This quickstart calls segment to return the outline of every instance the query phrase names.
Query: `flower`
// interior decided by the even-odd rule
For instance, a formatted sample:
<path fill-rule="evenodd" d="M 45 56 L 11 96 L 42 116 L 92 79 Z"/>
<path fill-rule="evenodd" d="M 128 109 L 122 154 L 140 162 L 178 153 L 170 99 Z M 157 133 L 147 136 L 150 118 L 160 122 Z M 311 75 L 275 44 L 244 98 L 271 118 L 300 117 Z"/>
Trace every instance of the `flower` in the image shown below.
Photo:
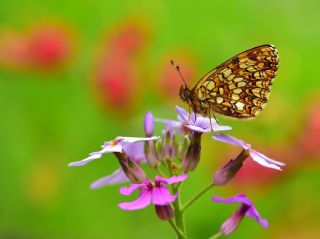
<path fill-rule="evenodd" d="M 147 141 L 151 141 L 159 139 L 160 138 L 156 136 L 147 138 L 131 137 L 124 137 L 118 136 L 120 137 L 117 137 L 113 140 L 106 142 L 101 146 L 102 148 L 103 149 L 97 152 L 93 152 L 89 154 L 90 156 L 80 161 L 72 162 L 67 165 L 70 166 L 81 166 L 86 164 L 96 159 L 97 159 L 101 158 L 103 154 L 108 153 L 113 153 L 117 152 L 121 153 L 122 152 L 129 153 L 127 152 L 134 149 L 129 146 L 132 144 L 139 142 Z"/>
<path fill-rule="evenodd" d="M 96 159 L 101 158 L 104 153 L 113 152 L 117 158 L 122 168 L 117 170 L 113 173 L 98 180 L 91 184 L 91 189 L 96 189 L 107 185 L 111 185 L 129 181 L 136 183 L 140 183 L 146 179 L 145 173 L 138 164 L 145 161 L 144 145 L 143 141 L 157 140 L 159 137 L 142 138 L 128 137 L 117 137 L 115 140 L 109 141 L 104 144 L 101 151 L 91 153 L 89 157 L 80 161 L 74 162 L 67 164 L 70 166 L 81 166 L 86 164 Z"/>
<path fill-rule="evenodd" d="M 235 213 L 221 225 L 220 230 L 222 234 L 227 235 L 231 234 L 238 226 L 245 215 L 246 216 L 251 217 L 264 227 L 268 227 L 269 225 L 268 221 L 267 220 L 262 218 L 253 204 L 246 196 L 245 194 L 239 194 L 228 198 L 224 198 L 216 196 L 212 197 L 212 200 L 216 202 L 229 203 L 227 204 L 234 203 L 241 203 L 241 205 Z"/>
<path fill-rule="evenodd" d="M 157 207 L 166 206 L 171 206 L 169 205 L 177 199 L 178 193 L 172 196 L 168 190 L 165 185 L 168 184 L 172 184 L 184 181 L 188 176 L 187 174 L 183 174 L 179 176 L 175 176 L 168 178 L 164 178 L 157 176 L 155 178 L 155 182 L 153 183 L 149 180 L 139 184 L 132 184 L 128 187 L 124 187 L 120 188 L 120 193 L 123 195 L 131 195 L 135 190 L 140 189 L 140 195 L 138 199 L 134 201 L 130 202 L 123 202 L 118 205 L 121 209 L 126 210 L 135 210 L 142 209 L 146 207 L 151 203 Z M 169 213 L 169 218 L 162 220 L 166 220 L 174 216 Z M 161 211 L 159 208 L 155 211 Z"/>
<path fill-rule="evenodd" d="M 233 129 L 229 126 L 222 126 L 219 124 L 217 122 L 214 118 L 209 119 L 211 118 L 203 117 L 202 115 L 193 113 L 193 112 L 190 114 L 182 108 L 177 106 L 176 105 L 176 110 L 178 113 L 178 121 L 173 120 L 169 120 L 157 119 L 158 122 L 162 122 L 166 123 L 171 122 L 171 123 L 175 128 L 179 128 L 181 132 L 182 131 L 185 131 L 186 128 L 192 131 L 198 132 L 201 133 L 208 133 L 212 131 L 216 132 L 217 131 L 222 131 L 229 130 Z"/>
<path fill-rule="evenodd" d="M 183 109 L 183 108 L 176 106 L 176 109 L 178 113 L 178 120 L 183 123 L 185 127 L 193 131 L 195 131 L 201 133 L 207 133 L 213 131 L 219 131 L 230 130 L 233 129 L 229 126 L 222 126 L 214 119 L 216 118 L 211 118 L 203 117 L 202 115 L 193 113 L 193 112 L 190 114 Z"/>
<path fill-rule="evenodd" d="M 285 164 L 284 163 L 273 160 L 251 148 L 251 145 L 246 143 L 245 142 L 234 137 L 229 135 L 223 134 L 215 134 L 212 139 L 233 145 L 242 147 L 245 150 L 249 152 L 249 154 L 254 161 L 265 167 L 276 169 L 282 171 L 282 170 L 281 166 L 285 166 Z"/>

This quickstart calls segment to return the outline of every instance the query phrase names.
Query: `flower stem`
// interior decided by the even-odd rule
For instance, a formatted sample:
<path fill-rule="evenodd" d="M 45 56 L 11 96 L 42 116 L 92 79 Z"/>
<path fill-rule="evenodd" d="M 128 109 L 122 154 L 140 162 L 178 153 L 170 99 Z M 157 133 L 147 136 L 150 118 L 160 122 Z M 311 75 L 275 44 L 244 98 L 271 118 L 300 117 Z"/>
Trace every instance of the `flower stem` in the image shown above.
<path fill-rule="evenodd" d="M 185 204 L 183 207 L 182 205 L 181 212 L 183 212 L 197 200 L 205 193 L 209 190 L 214 186 L 214 183 L 211 183 L 199 192 L 192 198 L 186 203 Z"/>
<path fill-rule="evenodd" d="M 215 234 L 208 239 L 216 239 L 220 237 L 221 235 L 222 237 L 222 233 L 220 232 L 219 232 Z"/>
<path fill-rule="evenodd" d="M 184 219 L 184 215 L 182 209 L 181 211 L 181 206 L 180 195 L 173 203 L 173 205 L 175 213 L 175 217 L 176 225 L 182 233 L 183 234 L 177 234 L 177 238 L 180 239 L 186 239 L 185 224 Z M 174 187 L 173 187 L 173 192 L 176 193 L 178 192 L 180 187 Z M 182 184 L 178 185 L 180 186 Z"/>
<path fill-rule="evenodd" d="M 169 222 L 169 223 L 178 236 L 181 236 L 181 238 L 184 238 L 184 234 L 183 233 L 176 225 L 172 219 L 171 219 L 167 221 Z"/>

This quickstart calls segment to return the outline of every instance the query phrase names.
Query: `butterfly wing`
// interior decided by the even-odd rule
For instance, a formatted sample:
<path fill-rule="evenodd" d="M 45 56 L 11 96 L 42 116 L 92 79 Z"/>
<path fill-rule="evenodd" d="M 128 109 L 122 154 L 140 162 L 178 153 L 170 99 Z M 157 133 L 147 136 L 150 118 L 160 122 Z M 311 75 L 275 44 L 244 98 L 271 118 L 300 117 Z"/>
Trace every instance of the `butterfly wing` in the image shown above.
<path fill-rule="evenodd" d="M 192 90 L 192 95 L 193 107 L 196 112 L 207 115 L 211 111 L 228 116 L 238 118 L 248 118 L 255 117 L 263 108 L 267 101 L 272 83 L 277 73 L 278 67 L 278 54 L 276 48 L 272 45 L 262 45 L 243 52 L 235 56 L 217 67 L 205 75 L 196 85 Z"/>

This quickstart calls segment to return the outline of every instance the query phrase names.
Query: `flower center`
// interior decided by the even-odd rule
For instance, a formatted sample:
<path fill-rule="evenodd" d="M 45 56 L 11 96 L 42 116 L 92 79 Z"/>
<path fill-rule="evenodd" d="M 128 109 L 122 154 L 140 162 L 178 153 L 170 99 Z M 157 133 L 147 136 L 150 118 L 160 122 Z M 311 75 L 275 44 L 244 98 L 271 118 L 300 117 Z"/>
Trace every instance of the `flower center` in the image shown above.
<path fill-rule="evenodd" d="M 109 141 L 109 145 L 111 146 L 115 146 L 115 145 L 119 144 L 119 143 L 122 139 L 122 137 L 118 136 L 120 137 L 117 137 L 113 140 Z"/>

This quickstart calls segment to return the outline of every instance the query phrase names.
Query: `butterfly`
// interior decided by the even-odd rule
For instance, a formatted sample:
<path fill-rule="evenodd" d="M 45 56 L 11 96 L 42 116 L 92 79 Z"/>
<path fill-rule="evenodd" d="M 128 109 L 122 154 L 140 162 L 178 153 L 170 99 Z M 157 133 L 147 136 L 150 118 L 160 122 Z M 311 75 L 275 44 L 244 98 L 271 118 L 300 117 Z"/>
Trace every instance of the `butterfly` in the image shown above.
<path fill-rule="evenodd" d="M 277 73 L 279 59 L 277 49 L 272 45 L 261 45 L 238 54 L 215 68 L 202 77 L 192 89 L 189 89 L 177 65 L 176 68 L 184 83 L 181 87 L 179 93 L 182 100 L 188 103 L 195 113 L 210 117 L 210 113 L 216 113 L 235 118 L 244 118 L 249 119 L 257 116 L 267 103 L 272 83 Z M 170 62 L 174 65 L 173 61 Z"/>

